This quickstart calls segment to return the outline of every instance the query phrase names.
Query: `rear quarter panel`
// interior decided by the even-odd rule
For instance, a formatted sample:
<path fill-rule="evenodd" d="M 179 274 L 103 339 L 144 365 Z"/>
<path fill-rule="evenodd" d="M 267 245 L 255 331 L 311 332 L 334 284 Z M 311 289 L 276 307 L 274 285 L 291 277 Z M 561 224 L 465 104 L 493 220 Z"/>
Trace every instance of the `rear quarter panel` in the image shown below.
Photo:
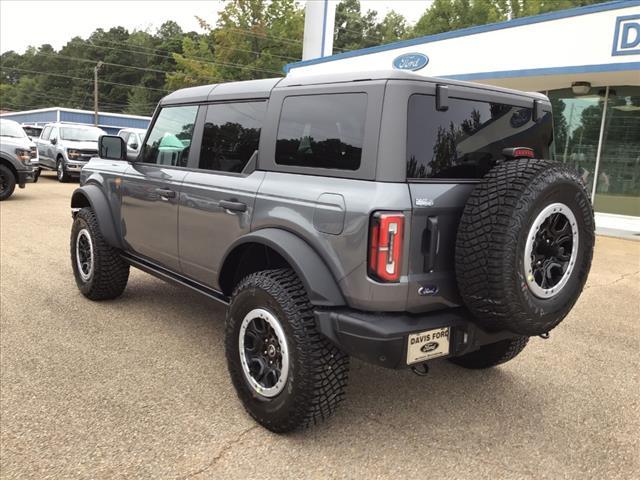
<path fill-rule="evenodd" d="M 292 232 L 307 242 L 325 262 L 339 284 L 347 302 L 351 307 L 367 310 L 403 311 L 406 305 L 407 291 L 406 275 L 396 284 L 382 284 L 367 277 L 367 258 L 369 219 L 374 210 L 386 210 L 403 211 L 410 221 L 410 196 L 407 184 L 381 183 L 367 181 L 273 172 L 267 172 L 256 199 L 252 230 L 272 227 L 279 228 Z M 403 259 L 403 272 L 407 272 L 407 260 L 406 255 Z M 409 245 L 408 235 L 405 239 L 405 252 Z"/>

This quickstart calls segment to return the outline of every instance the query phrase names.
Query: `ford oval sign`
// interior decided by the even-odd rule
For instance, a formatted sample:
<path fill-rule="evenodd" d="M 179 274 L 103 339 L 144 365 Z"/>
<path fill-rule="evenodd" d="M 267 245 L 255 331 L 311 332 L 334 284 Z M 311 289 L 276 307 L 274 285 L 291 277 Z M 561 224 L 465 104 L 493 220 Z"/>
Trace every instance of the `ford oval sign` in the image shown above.
<path fill-rule="evenodd" d="M 427 56 L 421 53 L 407 53 L 409 54 L 404 54 L 397 57 L 393 60 L 393 69 L 415 71 L 419 70 L 423 68 L 428 64 L 429 60 Z"/>

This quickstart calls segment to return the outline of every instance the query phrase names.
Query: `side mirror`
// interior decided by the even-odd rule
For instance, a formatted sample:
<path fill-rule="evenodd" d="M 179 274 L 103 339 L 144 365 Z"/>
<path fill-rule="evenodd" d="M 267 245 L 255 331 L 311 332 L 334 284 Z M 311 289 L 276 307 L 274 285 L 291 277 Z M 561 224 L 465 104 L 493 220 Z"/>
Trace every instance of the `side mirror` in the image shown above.
<path fill-rule="evenodd" d="M 134 143 L 130 145 L 130 148 L 133 150 L 138 150 L 138 144 L 136 143 Z"/>
<path fill-rule="evenodd" d="M 52 138 L 50 141 L 51 144 L 56 145 L 57 143 L 57 138 Z"/>
<path fill-rule="evenodd" d="M 127 160 L 127 154 L 126 145 L 124 141 L 121 137 L 113 135 L 101 135 L 98 142 L 99 148 L 99 156 L 101 159 L 118 160 Z"/>

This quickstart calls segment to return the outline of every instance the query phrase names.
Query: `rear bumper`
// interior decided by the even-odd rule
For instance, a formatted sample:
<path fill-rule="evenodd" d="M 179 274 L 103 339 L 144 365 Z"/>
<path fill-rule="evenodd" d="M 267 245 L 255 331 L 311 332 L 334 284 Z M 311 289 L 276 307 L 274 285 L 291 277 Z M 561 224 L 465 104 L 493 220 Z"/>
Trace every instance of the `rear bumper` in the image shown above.
<path fill-rule="evenodd" d="M 469 312 L 464 307 L 417 315 L 401 313 L 370 313 L 346 309 L 326 310 L 316 310 L 315 314 L 317 326 L 322 333 L 346 353 L 369 363 L 395 369 L 408 367 L 406 360 L 408 337 L 411 334 L 444 327 L 450 327 L 450 349 L 449 358 L 469 353 L 485 345 L 517 336 L 510 332 L 487 332 L 472 322 Z"/>

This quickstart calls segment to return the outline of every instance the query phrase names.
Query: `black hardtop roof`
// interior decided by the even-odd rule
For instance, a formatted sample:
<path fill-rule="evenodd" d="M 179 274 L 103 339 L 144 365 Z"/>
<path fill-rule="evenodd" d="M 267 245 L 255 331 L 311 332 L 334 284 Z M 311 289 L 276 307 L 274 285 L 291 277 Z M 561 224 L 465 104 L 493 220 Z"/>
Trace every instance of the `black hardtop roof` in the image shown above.
<path fill-rule="evenodd" d="M 381 80 L 407 80 L 467 87 L 494 92 L 523 96 L 530 98 L 548 101 L 547 97 L 537 92 L 524 92 L 490 85 L 433 77 L 427 77 L 411 72 L 396 70 L 377 70 L 379 71 L 334 73 L 317 75 L 295 74 L 286 77 L 224 83 L 193 87 L 178 90 L 166 96 L 160 101 L 160 105 L 169 105 L 218 101 L 239 99 L 268 98 L 272 90 L 297 86 Z"/>

